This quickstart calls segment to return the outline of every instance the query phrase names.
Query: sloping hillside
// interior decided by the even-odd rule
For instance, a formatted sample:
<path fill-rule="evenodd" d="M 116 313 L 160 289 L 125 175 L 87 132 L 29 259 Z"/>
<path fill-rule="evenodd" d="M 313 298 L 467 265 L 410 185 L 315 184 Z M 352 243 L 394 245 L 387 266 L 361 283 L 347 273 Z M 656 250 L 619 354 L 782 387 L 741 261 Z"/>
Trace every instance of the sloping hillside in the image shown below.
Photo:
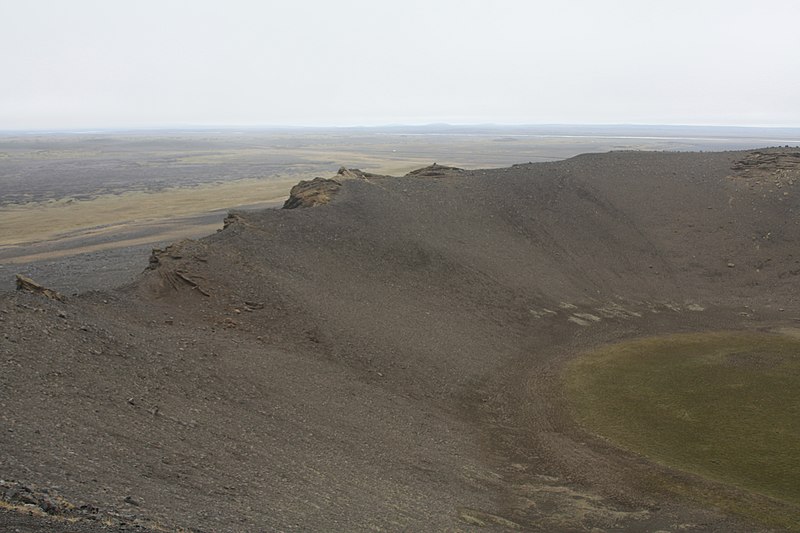
<path fill-rule="evenodd" d="M 661 490 L 652 477 L 684 478 L 581 431 L 566 413 L 560 376 L 564 363 L 585 350 L 614 341 L 662 333 L 797 326 L 800 315 L 797 277 L 800 273 L 800 194 L 795 156 L 780 156 L 753 171 L 754 154 L 613 152 L 495 170 L 422 173 L 392 178 L 353 172 L 325 193 L 327 204 L 313 207 L 232 214 L 223 230 L 199 241 L 183 241 L 153 255 L 150 268 L 126 288 L 56 301 L 22 292 L 0 298 L 0 420 L 0 471 L 8 507 L 49 507 L 39 501 L 49 493 L 51 518 L 33 519 L 23 527 L 49 529 L 56 520 L 76 519 L 87 532 L 103 521 L 115 528 L 184 528 L 201 531 L 307 530 L 507 530 L 576 531 L 594 528 L 637 531 L 751 531 L 754 525 Z M 0 524 L 29 520 L 4 511 Z M 686 482 L 721 490 L 711 482 L 685 477 Z"/>

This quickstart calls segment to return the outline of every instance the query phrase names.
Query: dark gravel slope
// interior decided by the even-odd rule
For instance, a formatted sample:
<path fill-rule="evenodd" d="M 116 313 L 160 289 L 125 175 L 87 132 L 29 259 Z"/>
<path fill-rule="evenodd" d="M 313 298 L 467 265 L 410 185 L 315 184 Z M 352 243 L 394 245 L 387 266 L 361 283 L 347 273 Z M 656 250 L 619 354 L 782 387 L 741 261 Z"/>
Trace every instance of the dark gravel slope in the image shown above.
<path fill-rule="evenodd" d="M 799 264 L 797 168 L 764 167 L 757 177 L 732 168 L 746 153 L 625 153 L 580 156 L 563 162 L 531 164 L 490 171 L 448 172 L 439 177 L 359 177 L 344 180 L 330 203 L 312 208 L 242 213 L 229 218 L 226 229 L 202 240 L 179 242 L 156 256 L 150 269 L 129 286 L 52 302 L 36 295 L 12 294 L 1 298 L 0 474 L 7 482 L 45 488 L 66 502 L 48 512 L 117 528 L 186 528 L 208 531 L 307 530 L 505 530 L 750 531 L 755 526 L 660 492 L 649 483 L 653 475 L 678 476 L 582 433 L 566 416 L 558 374 L 564 362 L 584 350 L 611 341 L 658 333 L 722 328 L 789 327 L 800 318 L 797 287 Z M 68 509 L 69 504 L 97 508 L 92 518 Z"/>

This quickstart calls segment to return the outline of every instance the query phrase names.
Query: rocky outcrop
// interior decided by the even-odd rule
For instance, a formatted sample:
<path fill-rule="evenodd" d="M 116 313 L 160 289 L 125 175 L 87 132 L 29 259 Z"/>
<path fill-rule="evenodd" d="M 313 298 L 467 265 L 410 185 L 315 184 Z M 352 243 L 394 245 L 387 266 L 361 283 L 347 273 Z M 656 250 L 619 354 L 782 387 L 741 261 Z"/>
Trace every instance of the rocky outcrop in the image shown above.
<path fill-rule="evenodd" d="M 341 183 L 335 180 L 317 177 L 312 180 L 305 180 L 301 181 L 291 189 L 289 197 L 283 205 L 283 209 L 291 209 L 303 207 L 314 207 L 328 203 L 341 187 Z"/>
<path fill-rule="evenodd" d="M 25 276 L 18 274 L 16 276 L 16 286 L 17 290 L 20 290 L 39 294 L 45 297 L 53 300 L 62 301 L 63 297 L 56 291 L 45 287 Z"/>
<path fill-rule="evenodd" d="M 385 178 L 386 176 L 362 171 L 363 170 L 352 168 L 347 168 L 343 166 L 338 169 L 335 179 L 328 179 L 316 177 L 312 180 L 305 180 L 301 181 L 291 189 L 289 197 L 284 204 L 283 209 L 292 209 L 300 207 L 313 207 L 328 203 L 341 187 L 341 181 L 350 179 L 361 180 L 367 180 L 371 178 Z"/>
<path fill-rule="evenodd" d="M 337 179 L 365 179 L 379 177 L 384 177 L 384 176 L 376 174 L 363 171 L 359 169 L 349 169 L 343 166 L 337 171 Z"/>
<path fill-rule="evenodd" d="M 750 152 L 733 164 L 731 169 L 736 172 L 736 176 L 756 180 L 765 180 L 777 186 L 792 185 L 800 178 L 800 150 L 785 148 L 773 148 Z"/>
<path fill-rule="evenodd" d="M 464 174 L 465 170 L 460 168 L 441 165 L 434 163 L 432 165 L 409 172 L 405 177 L 437 177 L 435 178 L 443 177 L 456 176 Z"/>

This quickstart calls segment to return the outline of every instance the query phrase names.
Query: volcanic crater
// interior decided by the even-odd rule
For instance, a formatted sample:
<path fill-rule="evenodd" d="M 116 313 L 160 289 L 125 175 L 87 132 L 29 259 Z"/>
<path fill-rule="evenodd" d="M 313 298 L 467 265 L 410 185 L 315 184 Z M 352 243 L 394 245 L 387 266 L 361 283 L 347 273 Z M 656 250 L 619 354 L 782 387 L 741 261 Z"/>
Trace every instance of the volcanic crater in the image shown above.
<path fill-rule="evenodd" d="M 794 334 L 800 326 L 799 152 L 788 148 L 722 153 L 612 152 L 489 170 L 464 170 L 436 165 L 398 178 L 342 169 L 334 179 L 303 183 L 282 209 L 232 213 L 218 233 L 155 250 L 148 269 L 123 287 L 54 299 L 30 287 L 0 295 L 0 420 L 0 526 L 21 531 L 262 531 L 266 530 L 389 531 L 744 531 L 800 528 L 800 504 L 671 467 L 590 430 L 575 418 L 562 377 L 569 362 L 604 345 L 663 335 L 729 331 Z M 726 503 L 704 499 L 703 493 L 724 494 Z"/>

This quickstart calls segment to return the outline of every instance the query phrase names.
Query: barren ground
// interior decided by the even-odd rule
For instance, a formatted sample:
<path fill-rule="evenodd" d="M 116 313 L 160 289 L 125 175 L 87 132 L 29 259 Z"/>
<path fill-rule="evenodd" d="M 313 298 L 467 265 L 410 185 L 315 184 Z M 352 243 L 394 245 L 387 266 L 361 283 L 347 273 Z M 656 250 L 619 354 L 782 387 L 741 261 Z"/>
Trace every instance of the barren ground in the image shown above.
<path fill-rule="evenodd" d="M 561 375 L 565 363 L 586 351 L 616 341 L 668 333 L 791 328 L 800 320 L 797 168 L 794 155 L 777 158 L 767 150 L 748 174 L 736 162 L 755 157 L 752 152 L 696 153 L 615 152 L 437 177 L 347 179 L 328 205 L 306 209 L 242 212 L 223 231 L 170 246 L 131 285 L 54 301 L 22 292 L 1 296 L 0 464 L 6 507 L 47 509 L 50 519 L 3 510 L 0 525 L 27 531 L 97 531 L 102 523 L 113 529 L 225 531 L 308 530 L 750 531 L 768 528 L 739 513 L 712 508 L 679 487 L 715 491 L 759 505 L 764 497 L 663 467 L 586 432 L 569 417 Z M 768 501 L 792 521 L 800 515 L 796 505 Z"/>

